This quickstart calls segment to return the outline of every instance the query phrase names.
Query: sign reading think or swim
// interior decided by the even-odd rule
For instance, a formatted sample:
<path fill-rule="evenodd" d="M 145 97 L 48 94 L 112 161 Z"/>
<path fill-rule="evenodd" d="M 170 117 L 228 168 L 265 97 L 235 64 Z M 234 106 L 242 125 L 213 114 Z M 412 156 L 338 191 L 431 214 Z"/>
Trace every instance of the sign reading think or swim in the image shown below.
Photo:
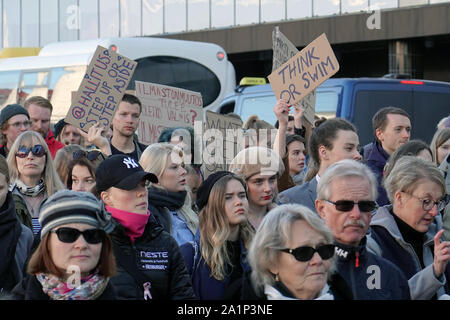
<path fill-rule="evenodd" d="M 291 105 L 298 103 L 306 96 L 326 80 L 338 72 L 339 68 L 339 64 L 329 43 L 325 34 L 322 34 L 296 55 L 290 59 L 284 64 L 270 74 L 268 78 L 277 99 L 283 98 Z"/>

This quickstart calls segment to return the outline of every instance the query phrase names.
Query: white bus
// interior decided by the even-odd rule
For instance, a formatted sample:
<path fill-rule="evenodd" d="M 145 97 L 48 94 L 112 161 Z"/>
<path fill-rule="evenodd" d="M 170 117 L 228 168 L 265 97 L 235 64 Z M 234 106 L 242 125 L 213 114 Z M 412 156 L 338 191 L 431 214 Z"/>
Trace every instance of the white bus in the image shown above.
<path fill-rule="evenodd" d="M 71 103 L 72 92 L 77 91 L 89 63 L 95 50 L 98 45 L 114 50 L 118 53 L 138 62 L 136 69 L 128 89 L 134 90 L 134 80 L 157 83 L 186 89 L 202 93 L 204 109 L 215 109 L 222 100 L 228 93 L 233 91 L 236 85 L 235 70 L 223 48 L 215 44 L 209 43 L 146 37 L 136 38 L 114 38 L 80 41 L 74 41 L 51 43 L 41 49 L 38 56 L 4 59 L 0 59 L 0 109 L 11 103 L 22 103 L 30 96 L 38 95 L 48 98 L 51 102 L 54 108 L 51 121 L 55 122 L 65 117 Z"/>

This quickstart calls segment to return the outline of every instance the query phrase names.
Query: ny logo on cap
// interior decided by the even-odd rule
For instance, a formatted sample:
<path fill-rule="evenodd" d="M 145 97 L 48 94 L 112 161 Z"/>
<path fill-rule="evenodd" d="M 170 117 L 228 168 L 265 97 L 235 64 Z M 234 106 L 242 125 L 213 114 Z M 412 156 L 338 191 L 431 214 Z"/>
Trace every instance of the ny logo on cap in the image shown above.
<path fill-rule="evenodd" d="M 127 169 L 134 168 L 138 167 L 138 165 L 135 161 L 135 160 L 129 157 L 127 159 L 126 157 L 123 161 L 124 164 L 127 165 Z"/>

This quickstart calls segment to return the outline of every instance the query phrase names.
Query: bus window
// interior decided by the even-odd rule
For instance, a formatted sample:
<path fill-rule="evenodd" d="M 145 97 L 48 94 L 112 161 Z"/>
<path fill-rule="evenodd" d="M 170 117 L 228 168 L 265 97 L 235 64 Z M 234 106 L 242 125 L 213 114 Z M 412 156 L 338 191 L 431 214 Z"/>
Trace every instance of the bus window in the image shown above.
<path fill-rule="evenodd" d="M 251 116 L 256 114 L 260 120 L 264 120 L 273 125 L 274 125 L 277 119 L 273 111 L 273 107 L 274 107 L 276 103 L 276 99 L 274 95 L 267 96 L 253 97 L 244 99 L 241 108 L 241 113 L 240 115 L 243 122 L 245 123 L 247 119 Z"/>
<path fill-rule="evenodd" d="M 12 104 L 17 102 L 17 89 L 19 81 L 20 75 L 20 71 L 9 71 L 5 72 L 0 72 L 0 106 L 4 106 L 8 104 Z"/>
<path fill-rule="evenodd" d="M 161 84 L 185 89 L 201 93 L 204 107 L 215 101 L 219 95 L 221 90 L 221 86 L 218 78 L 214 73 L 204 66 L 194 61 L 182 58 L 166 56 L 156 56 L 137 59 L 138 64 L 133 76 L 128 87 L 129 90 L 135 90 L 135 80 Z"/>
<path fill-rule="evenodd" d="M 18 103 L 23 105 L 26 99 L 30 96 L 41 96 L 47 98 L 48 94 L 49 71 L 47 70 L 45 71 L 27 72 L 23 72 L 20 83 L 18 95 Z"/>

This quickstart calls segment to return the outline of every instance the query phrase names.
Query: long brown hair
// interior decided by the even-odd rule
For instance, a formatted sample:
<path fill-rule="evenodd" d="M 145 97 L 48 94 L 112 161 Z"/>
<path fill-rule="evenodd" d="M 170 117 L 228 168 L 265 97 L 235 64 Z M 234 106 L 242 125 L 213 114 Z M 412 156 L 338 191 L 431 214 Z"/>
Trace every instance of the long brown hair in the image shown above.
<path fill-rule="evenodd" d="M 231 264 L 230 258 L 227 252 L 226 241 L 229 236 L 231 231 L 229 225 L 225 212 L 225 196 L 227 184 L 231 180 L 235 180 L 239 181 L 246 191 L 246 185 L 244 181 L 236 175 L 232 174 L 223 177 L 216 182 L 212 188 L 209 197 L 208 202 L 204 208 L 200 211 L 199 216 L 200 246 L 203 258 L 211 271 L 211 276 L 218 280 L 223 280 L 226 275 L 226 266 Z M 245 248 L 249 247 L 252 238 L 254 234 L 254 230 L 249 221 L 247 220 L 239 225 L 240 238 L 244 243 Z"/>

